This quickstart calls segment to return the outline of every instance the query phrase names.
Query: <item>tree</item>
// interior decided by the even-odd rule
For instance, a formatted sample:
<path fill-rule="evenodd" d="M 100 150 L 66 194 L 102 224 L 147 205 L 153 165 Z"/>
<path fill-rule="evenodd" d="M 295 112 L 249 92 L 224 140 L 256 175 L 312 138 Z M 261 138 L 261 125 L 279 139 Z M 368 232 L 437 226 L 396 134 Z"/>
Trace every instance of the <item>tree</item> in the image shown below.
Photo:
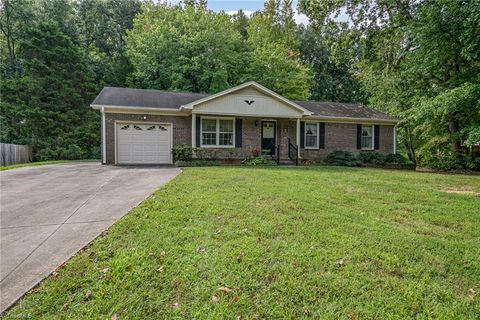
<path fill-rule="evenodd" d="M 7 50 L 6 52 L 2 52 L 2 58 L 1 62 L 2 68 L 2 73 L 5 78 L 20 70 L 21 66 L 17 58 L 18 43 L 24 36 L 24 32 L 27 26 L 36 20 L 34 15 L 35 9 L 32 2 L 25 0 L 19 0 L 15 1 L 9 0 L 4 0 L 0 5 L 0 25 L 2 48 Z"/>
<path fill-rule="evenodd" d="M 201 5 L 196 6 L 188 3 L 184 6 L 173 6 L 162 3 L 158 4 L 146 3 L 143 8 L 143 13 L 137 16 L 134 22 L 134 27 L 128 36 L 127 55 L 135 68 L 131 76 L 131 84 L 138 87 L 160 89 L 193 91 L 194 92 L 217 92 L 239 83 L 239 75 L 246 62 L 242 54 L 242 46 L 241 35 L 235 29 L 228 15 L 224 13 L 215 13 Z"/>
<path fill-rule="evenodd" d="M 126 56 L 125 50 L 127 32 L 133 28 L 133 18 L 141 11 L 141 4 L 139 0 L 114 0 L 110 1 L 92 0 L 86 0 L 78 3 L 77 8 L 76 22 L 78 26 L 80 42 L 89 59 L 88 63 L 95 75 L 95 80 L 100 88 L 105 85 L 116 86 L 126 86 L 128 74 L 133 71 L 133 67 Z"/>
<path fill-rule="evenodd" d="M 311 0 L 301 0 L 300 9 L 309 16 L 314 25 L 320 28 L 329 24 L 341 8 L 345 8 L 351 22 L 351 34 L 355 36 L 359 54 L 352 68 L 369 97 L 370 104 L 376 108 L 391 113 L 402 119 L 400 127 L 401 138 L 410 151 L 411 160 L 416 160 L 415 147 L 420 149 L 419 159 L 431 159 L 431 153 L 435 150 L 440 154 L 465 154 L 469 151 L 463 147 L 464 142 L 462 133 L 469 125 L 461 119 L 469 118 L 476 119 L 474 107 L 460 108 L 462 96 L 455 89 L 468 84 L 475 85 L 480 83 L 480 28 L 480 3 L 476 1 L 393 1 L 347 0 L 318 2 Z M 440 121 L 434 117 L 421 117 L 432 129 L 420 133 L 416 115 L 434 114 L 439 102 L 449 96 L 448 118 L 448 122 Z M 449 141 L 450 147 L 446 147 L 445 140 Z M 432 108 L 431 112 L 426 112 L 427 108 Z M 456 103 L 451 99 L 460 99 Z M 444 136 L 446 129 L 448 139 Z M 426 138 L 427 131 L 431 136 Z"/>
<path fill-rule="evenodd" d="M 287 0 L 282 2 L 277 0 L 270 0 L 266 2 L 264 11 L 254 13 L 249 22 L 247 46 L 251 52 L 251 60 L 244 76 L 244 80 L 254 80 L 289 98 L 302 100 L 306 99 L 310 96 L 313 78 L 310 68 L 302 63 L 298 49 L 299 44 L 297 34 L 297 28 L 293 18 L 293 12 L 291 8 L 291 1 Z"/>
<path fill-rule="evenodd" d="M 69 36 L 62 32 L 56 23 L 49 21 L 36 24 L 26 30 L 25 39 L 20 42 L 18 57 L 24 63 L 25 74 L 3 81 L 1 87 L 2 101 L 1 105 L 2 125 L 9 129 L 2 129 L 2 141 L 28 144 L 33 146 L 36 159 L 79 159 L 93 156 L 98 146 L 99 120 L 97 114 L 87 106 L 93 97 L 92 79 L 84 62 L 82 53 L 79 47 L 73 43 Z"/>
<path fill-rule="evenodd" d="M 347 32 L 344 25 L 333 24 L 320 30 L 312 26 L 303 27 L 299 27 L 300 50 L 300 57 L 304 64 L 310 66 L 314 75 L 314 83 L 312 89 L 311 99 L 323 101 L 344 102 L 364 102 L 366 97 L 360 86 L 359 82 L 352 73 L 351 64 L 351 50 L 342 45 L 342 41 L 346 41 Z"/>

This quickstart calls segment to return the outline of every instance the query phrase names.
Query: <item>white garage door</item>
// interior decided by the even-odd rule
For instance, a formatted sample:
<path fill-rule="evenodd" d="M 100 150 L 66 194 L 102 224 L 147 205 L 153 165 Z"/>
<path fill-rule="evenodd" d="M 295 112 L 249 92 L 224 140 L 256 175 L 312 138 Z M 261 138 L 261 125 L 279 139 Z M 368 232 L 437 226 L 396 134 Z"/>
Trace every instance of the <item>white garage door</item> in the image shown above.
<path fill-rule="evenodd" d="M 145 124 L 123 123 L 117 125 L 117 163 L 122 164 L 165 164 L 172 163 L 171 156 L 172 127 L 168 124 Z"/>

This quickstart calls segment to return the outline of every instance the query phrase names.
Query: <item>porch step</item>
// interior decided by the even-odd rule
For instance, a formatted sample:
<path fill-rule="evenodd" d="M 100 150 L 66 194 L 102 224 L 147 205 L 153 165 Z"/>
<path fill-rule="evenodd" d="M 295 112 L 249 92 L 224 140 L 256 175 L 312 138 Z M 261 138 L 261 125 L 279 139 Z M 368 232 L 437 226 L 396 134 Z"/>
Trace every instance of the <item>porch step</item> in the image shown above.
<path fill-rule="evenodd" d="M 293 166 L 291 165 L 295 166 L 295 161 L 288 159 L 280 159 L 280 161 L 279 165 L 288 165 Z"/>

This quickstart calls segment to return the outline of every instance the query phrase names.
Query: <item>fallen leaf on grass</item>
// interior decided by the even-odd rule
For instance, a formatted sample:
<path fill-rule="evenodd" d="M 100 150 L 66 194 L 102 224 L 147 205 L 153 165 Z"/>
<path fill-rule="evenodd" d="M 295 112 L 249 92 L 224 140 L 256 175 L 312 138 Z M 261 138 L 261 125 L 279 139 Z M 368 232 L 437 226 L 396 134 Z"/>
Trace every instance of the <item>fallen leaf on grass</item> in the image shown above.
<path fill-rule="evenodd" d="M 161 273 L 165 270 L 164 269 L 163 267 L 159 267 L 156 271 L 160 273 Z"/>
<path fill-rule="evenodd" d="M 213 297 L 212 295 L 212 300 L 213 302 L 217 302 L 221 299 L 219 297 L 214 295 Z"/>
<path fill-rule="evenodd" d="M 241 251 L 237 257 L 237 261 L 240 262 L 242 261 L 244 256 L 245 256 L 245 252 L 243 251 Z"/>
<path fill-rule="evenodd" d="M 217 290 L 227 293 L 233 292 L 231 291 L 233 290 L 227 287 L 221 287 Z"/>
<path fill-rule="evenodd" d="M 345 262 L 343 258 L 341 259 L 339 259 L 336 263 L 338 266 L 342 266 L 346 263 Z"/>
<path fill-rule="evenodd" d="M 469 298 L 474 299 L 476 294 L 476 291 L 472 288 L 471 287 L 468 291 L 468 294 Z"/>
<path fill-rule="evenodd" d="M 88 290 L 85 294 L 85 299 L 89 300 L 88 299 L 92 296 L 92 294 L 91 290 Z"/>
<path fill-rule="evenodd" d="M 115 315 L 112 315 L 111 320 L 117 320 L 118 318 L 117 314 L 113 314 Z"/>
<path fill-rule="evenodd" d="M 179 307 L 179 303 L 177 302 L 176 301 L 173 305 L 174 308 L 178 308 Z"/>

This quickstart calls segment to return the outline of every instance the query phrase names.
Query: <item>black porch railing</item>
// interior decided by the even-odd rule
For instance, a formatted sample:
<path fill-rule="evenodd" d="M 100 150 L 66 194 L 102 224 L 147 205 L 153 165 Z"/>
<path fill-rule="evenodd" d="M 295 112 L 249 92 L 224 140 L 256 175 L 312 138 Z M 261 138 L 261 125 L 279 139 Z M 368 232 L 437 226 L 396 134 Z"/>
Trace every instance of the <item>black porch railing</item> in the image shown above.
<path fill-rule="evenodd" d="M 277 163 L 278 164 L 280 164 L 280 144 L 275 145 L 274 143 L 271 143 L 268 148 L 269 149 L 264 149 L 269 151 L 268 155 L 270 155 L 271 159 Z"/>
<path fill-rule="evenodd" d="M 298 159 L 299 161 L 298 154 L 298 147 L 291 143 L 290 139 L 288 139 L 288 155 L 291 160 L 294 161 L 296 166 L 298 166 Z"/>

